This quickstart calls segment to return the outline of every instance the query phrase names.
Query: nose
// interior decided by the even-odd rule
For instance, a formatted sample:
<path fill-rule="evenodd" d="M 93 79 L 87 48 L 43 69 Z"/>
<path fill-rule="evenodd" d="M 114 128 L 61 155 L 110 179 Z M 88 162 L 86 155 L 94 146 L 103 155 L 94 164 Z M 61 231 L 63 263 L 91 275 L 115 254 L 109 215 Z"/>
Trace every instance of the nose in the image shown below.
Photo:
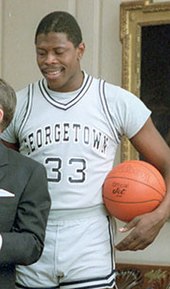
<path fill-rule="evenodd" d="M 57 56 L 53 53 L 48 53 L 46 56 L 45 62 L 46 64 L 57 63 L 58 61 Z"/>

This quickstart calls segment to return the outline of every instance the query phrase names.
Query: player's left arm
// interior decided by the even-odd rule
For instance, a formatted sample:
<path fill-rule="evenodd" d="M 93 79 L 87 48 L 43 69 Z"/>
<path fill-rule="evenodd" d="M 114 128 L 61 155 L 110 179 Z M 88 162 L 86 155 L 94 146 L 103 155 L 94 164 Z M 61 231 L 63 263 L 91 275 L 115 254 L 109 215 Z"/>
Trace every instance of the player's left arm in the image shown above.
<path fill-rule="evenodd" d="M 10 263 L 22 265 L 28 265 L 36 262 L 39 258 L 42 252 L 44 244 L 45 232 L 48 216 L 50 208 L 51 202 L 48 190 L 46 171 L 43 165 L 37 164 L 32 170 L 29 175 L 23 192 L 20 198 L 15 219 L 12 230 L 9 232 L 1 232 L 2 238 L 2 246 L 0 252 L 0 264 L 6 264 Z"/>
<path fill-rule="evenodd" d="M 132 230 L 127 237 L 126 237 L 116 245 L 116 248 L 121 251 L 128 250 L 134 250 L 132 251 L 140 250 L 145 248 L 152 243 L 160 231 L 163 226 L 170 216 L 170 149 L 166 143 L 153 124 L 153 123 L 150 117 L 141 130 L 133 137 L 132 136 L 131 142 L 136 149 L 140 154 L 144 156 L 145 160 L 155 166 L 161 173 L 165 179 L 166 187 L 167 188 L 165 197 L 161 204 L 153 212 L 142 215 L 135 218 L 130 222 L 120 229 L 121 232 L 126 232 Z"/>

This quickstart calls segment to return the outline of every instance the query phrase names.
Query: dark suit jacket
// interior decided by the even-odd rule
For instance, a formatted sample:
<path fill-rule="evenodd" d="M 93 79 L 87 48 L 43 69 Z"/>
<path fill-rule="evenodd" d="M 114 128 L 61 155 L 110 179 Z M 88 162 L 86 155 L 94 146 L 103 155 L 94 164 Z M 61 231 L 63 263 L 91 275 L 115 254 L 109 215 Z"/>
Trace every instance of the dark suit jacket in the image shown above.
<path fill-rule="evenodd" d="M 47 187 L 46 171 L 42 164 L 40 164 L 27 157 L 25 157 L 13 150 L 7 148 L 2 144 L 0 142 L 0 234 L 2 235 L 3 242 L 0 251 L 0 288 L 5 289 L 15 289 L 15 264 L 28 265 L 33 263 L 38 260 L 42 252 L 46 226 L 50 205 L 50 199 Z M 3 194 L 7 194 L 11 193 L 11 197 L 5 196 L 1 196 Z"/>

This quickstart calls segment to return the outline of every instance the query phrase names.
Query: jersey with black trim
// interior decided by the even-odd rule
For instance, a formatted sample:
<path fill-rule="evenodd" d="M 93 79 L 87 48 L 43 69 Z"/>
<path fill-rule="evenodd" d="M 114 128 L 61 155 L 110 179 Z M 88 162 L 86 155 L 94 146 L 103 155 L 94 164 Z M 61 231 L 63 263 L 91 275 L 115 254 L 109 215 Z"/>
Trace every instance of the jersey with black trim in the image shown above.
<path fill-rule="evenodd" d="M 17 108 L 13 121 L 7 129 L 2 135 L 2 139 L 14 143 L 19 140 L 21 153 L 42 163 L 46 166 L 50 193 L 52 201 L 52 209 L 76 209 L 92 207 L 103 203 L 102 196 L 102 186 L 106 176 L 114 164 L 115 155 L 122 136 L 125 135 L 130 138 L 136 134 L 142 127 L 150 115 L 150 111 L 139 98 L 119 87 L 108 83 L 103 80 L 94 78 L 84 72 L 85 77 L 82 85 L 79 90 L 68 93 L 60 93 L 49 90 L 45 79 L 40 80 L 35 83 L 30 85 L 17 93 Z"/>

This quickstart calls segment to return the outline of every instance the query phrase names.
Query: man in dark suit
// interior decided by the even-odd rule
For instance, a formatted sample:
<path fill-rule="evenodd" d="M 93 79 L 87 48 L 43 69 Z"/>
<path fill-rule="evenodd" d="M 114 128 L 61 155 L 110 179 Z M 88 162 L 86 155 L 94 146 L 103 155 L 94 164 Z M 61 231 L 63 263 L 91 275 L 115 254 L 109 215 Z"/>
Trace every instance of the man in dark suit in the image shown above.
<path fill-rule="evenodd" d="M 15 289 L 15 265 L 28 265 L 36 262 L 39 258 L 43 249 L 46 225 L 50 206 L 50 199 L 47 186 L 47 181 L 45 168 L 41 164 L 14 151 L 5 147 L 1 142 L 0 145 L 0 288 L 5 289 Z M 2 132 L 9 124 L 13 117 L 16 104 L 16 97 L 13 88 L 7 84 L 4 80 L 0 79 L 0 132 Z"/>

